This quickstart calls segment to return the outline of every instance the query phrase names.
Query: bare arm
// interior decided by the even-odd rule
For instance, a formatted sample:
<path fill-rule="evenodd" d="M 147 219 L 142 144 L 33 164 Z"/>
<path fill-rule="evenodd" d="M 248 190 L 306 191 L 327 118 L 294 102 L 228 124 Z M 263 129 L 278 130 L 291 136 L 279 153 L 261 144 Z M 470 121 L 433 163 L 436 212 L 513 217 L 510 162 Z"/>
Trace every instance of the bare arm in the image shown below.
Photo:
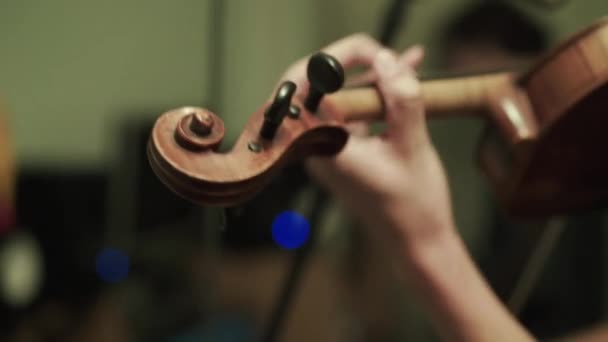
<path fill-rule="evenodd" d="M 346 68 L 361 65 L 371 68 L 365 77 L 366 81 L 374 81 L 383 97 L 386 111 L 387 130 L 383 136 L 365 136 L 366 126 L 361 124 L 354 130 L 344 151 L 334 158 L 317 158 L 307 161 L 309 169 L 318 181 L 329 189 L 337 199 L 370 229 L 388 241 L 409 285 L 415 292 L 441 336 L 447 340 L 484 341 L 521 341 L 532 340 L 531 336 L 507 310 L 491 290 L 476 267 L 454 226 L 449 190 L 443 167 L 429 137 L 415 68 L 424 57 L 421 47 L 414 47 L 400 55 L 381 46 L 371 38 L 354 34 L 323 49 L 338 58 Z M 283 78 L 297 82 L 300 95 L 307 89 L 304 59 L 294 65 Z M 340 111 L 328 99 L 321 103 L 322 111 Z"/>
<path fill-rule="evenodd" d="M 410 285 L 415 289 L 423 306 L 427 309 L 433 323 L 444 340 L 459 341 L 525 341 L 532 340 L 531 336 L 511 315 L 495 295 L 484 280 L 474 264 L 459 236 L 453 233 L 447 233 L 422 246 L 406 246 L 401 250 L 408 254 L 404 259 Z"/>

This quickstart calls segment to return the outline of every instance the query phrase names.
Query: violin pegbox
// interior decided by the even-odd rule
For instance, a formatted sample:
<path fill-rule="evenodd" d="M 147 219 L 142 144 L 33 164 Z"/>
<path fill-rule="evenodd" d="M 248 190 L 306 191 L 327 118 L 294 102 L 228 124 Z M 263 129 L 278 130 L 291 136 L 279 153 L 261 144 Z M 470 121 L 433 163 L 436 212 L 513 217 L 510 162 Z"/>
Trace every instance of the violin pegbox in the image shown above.
<path fill-rule="evenodd" d="M 228 152 L 219 152 L 218 148 L 224 136 L 225 130 L 224 124 L 220 117 L 207 109 L 196 107 L 184 107 L 171 110 L 161 115 L 154 125 L 149 141 L 147 151 L 151 167 L 162 182 L 177 194 L 193 202 L 207 205 L 230 206 L 239 204 L 250 199 L 271 181 L 272 176 L 288 162 L 301 160 L 314 155 L 334 155 L 340 152 L 347 142 L 349 134 L 344 127 L 344 119 L 328 113 L 317 116 L 316 112 L 324 95 L 339 90 L 344 82 L 344 71 L 336 59 L 320 51 L 310 58 L 308 68 L 310 87 L 306 100 L 296 96 L 296 84 L 288 80 L 281 84 L 272 98 L 254 112 L 233 147 Z"/>
<path fill-rule="evenodd" d="M 308 63 L 307 70 L 307 75 L 310 86 L 309 85 L 308 94 L 304 102 L 304 107 L 312 114 L 316 113 L 323 97 L 327 94 L 335 92 L 342 88 L 345 78 L 344 70 L 340 63 L 332 56 L 323 52 L 319 52 L 311 56 Z M 294 119 L 298 119 L 300 112 L 300 107 L 291 104 L 292 97 L 296 90 L 296 84 L 290 81 L 284 81 L 278 89 L 274 99 L 266 111 L 264 117 L 264 123 L 260 131 L 260 136 L 265 139 L 272 139 L 276 132 L 284 117 L 288 115 Z"/>

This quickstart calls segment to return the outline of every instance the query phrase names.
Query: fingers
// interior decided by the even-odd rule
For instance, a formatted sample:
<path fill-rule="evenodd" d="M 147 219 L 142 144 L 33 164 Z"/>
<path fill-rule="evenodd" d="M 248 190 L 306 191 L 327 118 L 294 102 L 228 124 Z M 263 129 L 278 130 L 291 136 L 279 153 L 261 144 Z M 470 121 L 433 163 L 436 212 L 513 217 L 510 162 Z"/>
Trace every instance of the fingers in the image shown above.
<path fill-rule="evenodd" d="M 288 80 L 294 82 L 297 88 L 296 89 L 295 96 L 303 95 L 308 88 L 308 82 L 306 74 L 306 69 L 308 60 L 308 56 L 299 60 L 289 68 L 287 72 L 283 75 L 275 87 L 275 91 L 279 87 L 281 83 Z"/>
<path fill-rule="evenodd" d="M 328 189 L 335 193 L 342 193 L 346 190 L 353 188 L 352 180 L 357 180 L 361 181 L 369 177 L 369 169 L 366 165 L 372 157 L 381 154 L 377 148 L 383 144 L 379 137 L 363 137 L 356 135 L 351 135 L 346 145 L 339 154 L 331 158 L 323 157 L 311 157 L 306 159 L 305 163 L 309 172 Z"/>
<path fill-rule="evenodd" d="M 414 70 L 418 68 L 422 62 L 425 54 L 424 49 L 421 45 L 414 45 L 401 54 L 399 58 L 399 63 L 409 67 Z"/>
<path fill-rule="evenodd" d="M 364 66 L 371 67 L 369 71 L 365 72 L 349 82 L 349 84 L 365 84 L 376 83 L 384 99 L 387 114 L 386 118 L 388 126 L 386 136 L 394 145 L 407 150 L 419 143 L 428 140 L 423 104 L 421 98 L 419 82 L 416 77 L 416 68 L 422 63 L 424 56 L 424 51 L 422 47 L 417 45 L 407 49 L 404 53 L 397 55 L 367 35 L 363 34 L 355 34 L 337 41 L 329 45 L 322 50 L 336 58 L 343 66 L 345 70 L 358 66 Z M 284 76 L 283 80 L 291 80 L 297 84 L 296 96 L 305 97 L 309 86 L 306 74 L 306 69 L 309 57 L 308 56 L 295 63 Z M 339 107 L 333 109 L 339 112 Z"/>
<path fill-rule="evenodd" d="M 359 33 L 348 36 L 329 45 L 321 50 L 336 58 L 340 63 L 345 71 L 357 66 L 370 66 L 372 63 L 378 51 L 383 49 L 382 45 L 366 34 Z M 306 73 L 307 64 L 310 56 L 301 59 L 292 66 L 282 78 L 282 80 L 290 80 L 297 85 L 296 95 L 301 96 L 306 95 L 309 86 Z"/>
<path fill-rule="evenodd" d="M 349 69 L 356 66 L 370 66 L 378 52 L 383 49 L 383 46 L 378 42 L 369 36 L 365 34 L 358 33 L 339 40 L 329 45 L 321 50 L 335 57 L 342 65 L 345 70 Z"/>
<path fill-rule="evenodd" d="M 377 75 L 377 86 L 381 93 L 385 103 L 387 127 L 386 137 L 395 147 L 408 153 L 421 143 L 426 143 L 428 139 L 424 110 L 421 95 L 420 83 L 416 77 L 415 67 L 421 63 L 424 55 L 423 49 L 418 46 L 409 49 L 398 57 L 386 50 L 379 52 L 373 64 L 373 68 Z"/>
<path fill-rule="evenodd" d="M 345 83 L 345 87 L 356 87 L 374 85 L 377 81 L 377 76 L 374 70 L 370 69 L 358 74 L 352 76 L 347 79 Z"/>
<path fill-rule="evenodd" d="M 346 128 L 349 132 L 351 136 L 364 137 L 369 135 L 369 132 L 370 128 L 369 123 L 365 122 L 351 122 L 346 124 Z"/>
<path fill-rule="evenodd" d="M 404 65 L 409 66 L 414 69 L 418 68 L 422 62 L 424 57 L 424 50 L 421 45 L 416 45 L 411 47 L 404 52 L 398 57 L 399 63 Z M 378 77 L 374 69 L 372 69 L 364 71 L 364 72 L 353 76 L 348 79 L 346 83 L 346 86 L 354 87 L 359 86 L 368 85 L 377 83 Z"/>

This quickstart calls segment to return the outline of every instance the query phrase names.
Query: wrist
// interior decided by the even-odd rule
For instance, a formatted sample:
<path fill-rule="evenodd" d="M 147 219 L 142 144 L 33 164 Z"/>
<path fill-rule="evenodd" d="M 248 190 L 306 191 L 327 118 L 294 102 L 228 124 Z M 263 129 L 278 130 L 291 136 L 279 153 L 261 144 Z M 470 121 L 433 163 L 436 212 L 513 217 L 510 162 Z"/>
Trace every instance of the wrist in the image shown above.
<path fill-rule="evenodd" d="M 399 200 L 394 202 L 394 206 L 388 203 L 386 213 L 391 230 L 395 232 L 395 236 L 402 245 L 401 247 L 412 252 L 435 245 L 443 245 L 456 242 L 460 239 L 449 207 L 443 208 L 437 206 L 410 204 L 412 205 L 402 205 L 408 201 Z"/>
<path fill-rule="evenodd" d="M 409 239 L 405 238 L 400 240 L 402 255 L 404 256 L 407 270 L 414 275 L 417 279 L 431 282 L 436 278 L 446 272 L 455 261 L 459 261 L 470 258 L 463 241 L 455 229 L 440 228 L 442 229 L 436 229 L 433 233 L 423 237 L 418 236 L 416 239 Z"/>

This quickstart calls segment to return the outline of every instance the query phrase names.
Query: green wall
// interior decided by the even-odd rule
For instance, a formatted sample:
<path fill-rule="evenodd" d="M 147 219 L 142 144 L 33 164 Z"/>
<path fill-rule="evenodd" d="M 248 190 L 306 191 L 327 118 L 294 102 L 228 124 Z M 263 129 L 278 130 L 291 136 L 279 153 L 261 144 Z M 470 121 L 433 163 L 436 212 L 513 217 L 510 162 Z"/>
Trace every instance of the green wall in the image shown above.
<path fill-rule="evenodd" d="M 206 91 L 207 25 L 209 14 L 207 2 L 190 0 L 164 1 L 144 1 L 122 0 L 90 1 L 62 0 L 55 1 L 27 0 L 5 0 L 0 3 L 0 97 L 6 101 L 12 114 L 10 119 L 20 163 L 53 167 L 103 167 L 115 146 L 113 129 L 116 121 L 127 113 L 150 108 L 159 109 L 187 103 L 201 103 Z"/>
<path fill-rule="evenodd" d="M 153 118 L 165 110 L 176 106 L 208 104 L 224 118 L 227 125 L 227 142 L 234 141 L 248 117 L 267 97 L 282 71 L 293 61 L 336 39 L 355 32 L 377 32 L 378 20 L 387 1 L 318 0 L 250 1 L 225 0 L 223 4 L 225 16 L 216 20 L 222 23 L 225 37 L 221 42 L 211 40 L 210 26 L 215 14 L 210 1 L 194 0 L 154 1 L 132 0 L 80 1 L 5 0 L 0 3 L 0 95 L 11 111 L 10 121 L 20 164 L 53 168 L 112 168 L 120 149 L 116 129 L 122 121 L 141 115 Z M 446 164 L 451 181 L 457 220 L 461 227 L 483 227 L 487 187 L 473 163 L 472 155 L 481 126 L 479 122 L 462 120 L 431 123 L 434 139 Z M 461 6 L 472 0 L 427 0 L 413 2 L 408 20 L 399 37 L 397 46 L 402 48 L 413 43 L 422 43 L 428 47 L 423 71 L 435 71 L 439 55 L 434 39 L 441 24 Z M 531 6 L 522 6 L 552 29 L 554 41 L 608 12 L 608 1 L 591 1 L 575 1 L 555 12 L 545 12 Z M 209 53 L 218 48 L 224 57 L 221 70 L 213 70 L 222 76 L 219 84 L 209 84 Z M 464 228 L 466 240 L 473 244 L 483 238 L 484 229 Z M 217 98 L 209 98 L 214 94 L 222 94 Z M 527 4 L 524 0 L 513 3 Z"/>
<path fill-rule="evenodd" d="M 127 114 L 150 110 L 146 115 L 153 117 L 161 110 L 184 104 L 205 104 L 212 85 L 208 84 L 208 51 L 216 46 L 209 39 L 210 1 L 197 0 L 151 1 L 133 0 L 79 1 L 5 0 L 0 3 L 0 98 L 7 102 L 12 114 L 10 118 L 20 162 L 53 167 L 77 166 L 103 167 L 115 151 L 114 138 L 116 123 Z M 227 121 L 229 140 L 234 139 L 246 117 L 266 98 L 280 73 L 295 59 L 349 33 L 361 31 L 375 32 L 385 1 L 310 0 L 306 1 L 247 1 L 225 0 L 224 4 L 226 15 L 223 20 L 226 38 L 222 43 L 225 57 L 220 99 L 214 99 Z M 458 6 L 471 0 L 414 1 L 407 27 L 400 36 L 399 47 L 418 41 L 429 46 L 429 61 L 425 68 L 433 67 L 433 39 L 436 28 Z M 572 31 L 608 10 L 608 1 L 572 1 L 570 5 L 544 19 L 554 28 L 557 37 Z"/>

